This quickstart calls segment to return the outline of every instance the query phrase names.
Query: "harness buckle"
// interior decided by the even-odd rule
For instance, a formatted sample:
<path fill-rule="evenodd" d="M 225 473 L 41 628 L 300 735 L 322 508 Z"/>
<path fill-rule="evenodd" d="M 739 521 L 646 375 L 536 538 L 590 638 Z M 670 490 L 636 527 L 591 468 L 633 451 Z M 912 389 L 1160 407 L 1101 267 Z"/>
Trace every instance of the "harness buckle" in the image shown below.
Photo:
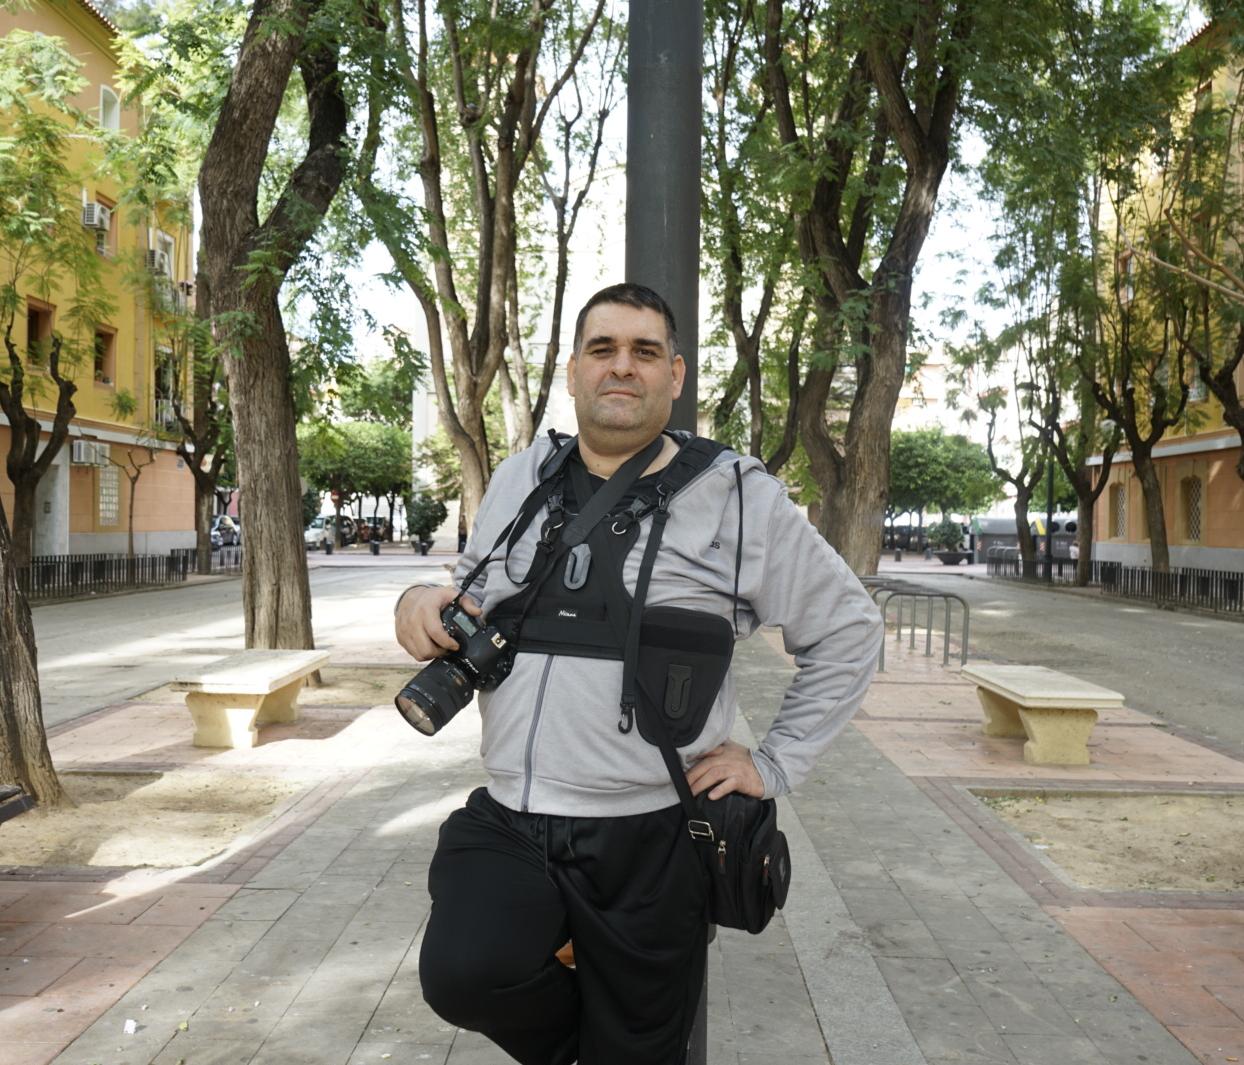
<path fill-rule="evenodd" d="M 702 821 L 688 820 L 688 827 L 691 837 L 696 840 L 704 840 L 708 842 L 713 842 L 715 838 L 711 824 L 706 821 Z"/>

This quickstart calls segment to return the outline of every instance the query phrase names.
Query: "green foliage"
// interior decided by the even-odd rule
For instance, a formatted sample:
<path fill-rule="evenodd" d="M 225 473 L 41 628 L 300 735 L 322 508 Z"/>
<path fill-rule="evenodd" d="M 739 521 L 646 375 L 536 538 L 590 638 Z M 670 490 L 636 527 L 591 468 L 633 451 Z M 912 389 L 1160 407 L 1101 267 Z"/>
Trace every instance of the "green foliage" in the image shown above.
<path fill-rule="evenodd" d="M 402 347 L 406 357 L 378 360 L 362 366 L 353 363 L 342 366 L 338 372 L 339 395 L 342 412 L 347 418 L 407 426 L 411 420 L 412 392 L 423 379 L 427 361 L 407 343 Z"/>
<path fill-rule="evenodd" d="M 108 138 L 89 117 L 74 106 L 73 99 L 85 86 L 80 64 L 59 38 L 15 30 L 0 39 L 0 334 L 5 335 L 7 359 L 0 361 L 0 381 L 15 385 L 22 361 L 46 365 L 50 351 L 26 350 L 24 324 L 17 326 L 18 317 L 25 315 L 25 296 L 51 300 L 55 291 L 70 293 L 58 301 L 53 339 L 59 355 L 60 371 L 69 377 L 92 358 L 95 326 L 110 319 L 116 310 L 101 280 L 101 257 L 95 251 L 93 233 L 81 226 L 81 187 L 87 179 L 71 162 L 75 144 L 84 144 L 97 166 Z M 49 379 L 35 374 L 20 382 L 29 397 L 39 399 L 47 390 Z"/>
<path fill-rule="evenodd" d="M 905 432 L 897 432 L 891 435 L 891 473 L 889 507 L 892 515 L 935 509 L 944 514 L 977 514 L 1002 497 L 1001 485 L 992 470 L 985 449 L 961 435 L 948 435 L 939 427 Z"/>
<path fill-rule="evenodd" d="M 411 441 L 409 433 L 392 426 L 369 422 L 348 421 L 333 424 L 318 422 L 298 426 L 300 473 L 306 481 L 320 491 L 337 492 L 343 496 L 368 495 L 378 497 L 407 492 L 411 482 Z"/>
<path fill-rule="evenodd" d="M 448 512 L 443 502 L 426 493 L 417 493 L 406 496 L 404 501 L 408 535 L 414 542 L 425 542 L 430 540 L 433 534 L 446 520 Z"/>
<path fill-rule="evenodd" d="M 946 516 L 928 531 L 928 542 L 934 546 L 946 551 L 956 551 L 960 549 L 963 541 L 963 530 L 960 523 Z"/>
<path fill-rule="evenodd" d="M 313 488 L 309 488 L 302 496 L 303 525 L 307 526 L 321 513 L 321 492 Z"/>

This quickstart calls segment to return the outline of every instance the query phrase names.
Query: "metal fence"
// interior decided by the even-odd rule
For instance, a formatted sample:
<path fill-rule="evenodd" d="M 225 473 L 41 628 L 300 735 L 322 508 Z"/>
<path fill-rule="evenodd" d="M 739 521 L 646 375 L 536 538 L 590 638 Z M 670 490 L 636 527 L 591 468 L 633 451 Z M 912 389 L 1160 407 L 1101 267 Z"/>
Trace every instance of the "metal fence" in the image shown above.
<path fill-rule="evenodd" d="M 211 551 L 211 574 L 221 574 L 240 573 L 242 568 L 243 548 L 241 544 L 230 546 L 222 546 Z M 195 548 L 175 548 L 172 554 L 187 557 L 188 573 L 196 572 L 197 561 Z"/>
<path fill-rule="evenodd" d="M 28 565 L 17 569 L 17 583 L 24 595 L 30 600 L 66 598 L 145 587 L 155 587 L 184 581 L 191 568 L 184 557 L 175 553 L 164 555 L 80 554 L 34 557 Z"/>
<path fill-rule="evenodd" d="M 1184 606 L 1226 613 L 1244 613 L 1244 572 L 1184 567 L 1158 572 L 1147 567 L 1129 566 L 1119 562 L 1095 560 L 1091 563 L 1090 585 L 1100 587 L 1103 595 L 1121 598 L 1149 601 L 1159 605 Z M 1029 563 L 1022 562 L 1017 548 L 993 548 L 988 552 L 987 569 L 989 577 L 1070 584 L 1076 581 L 1076 562 L 1066 559 L 1053 559 L 1052 571 L 1047 579 L 1045 559 Z"/>
<path fill-rule="evenodd" d="M 34 557 L 29 565 L 17 569 L 17 584 L 28 600 L 63 599 L 180 583 L 196 571 L 196 553 L 194 548 L 180 548 L 163 555 L 79 554 Z M 220 548 L 212 552 L 212 574 L 238 573 L 242 565 L 242 549 L 241 545 Z"/>

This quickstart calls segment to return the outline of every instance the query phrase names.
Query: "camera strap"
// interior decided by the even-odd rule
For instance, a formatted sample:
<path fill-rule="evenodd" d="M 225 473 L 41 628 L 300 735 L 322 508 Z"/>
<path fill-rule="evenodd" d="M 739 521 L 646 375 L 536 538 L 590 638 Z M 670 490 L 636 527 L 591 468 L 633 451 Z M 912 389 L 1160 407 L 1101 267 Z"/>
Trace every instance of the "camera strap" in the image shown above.
<path fill-rule="evenodd" d="M 473 569 L 462 584 L 462 592 L 467 591 L 504 544 L 507 567 L 510 553 L 532 523 L 537 513 L 547 505 L 549 512 L 536 547 L 536 553 L 526 575 L 515 583 L 534 589 L 538 587 L 558 561 L 565 553 L 585 540 L 590 532 L 607 516 L 660 453 L 664 445 L 664 434 L 660 434 L 645 448 L 630 458 L 583 504 L 579 513 L 567 525 L 564 519 L 560 493 L 557 489 L 565 472 L 566 463 L 578 447 L 577 437 L 564 444 L 542 468 L 542 479 L 524 501 L 517 515 L 501 532 L 490 551 Z"/>

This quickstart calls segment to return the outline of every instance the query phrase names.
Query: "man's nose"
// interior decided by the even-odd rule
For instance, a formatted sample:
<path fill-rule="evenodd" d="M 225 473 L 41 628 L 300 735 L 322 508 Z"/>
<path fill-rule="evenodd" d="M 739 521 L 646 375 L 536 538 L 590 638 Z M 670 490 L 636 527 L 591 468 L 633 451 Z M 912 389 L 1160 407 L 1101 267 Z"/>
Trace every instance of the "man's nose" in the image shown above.
<path fill-rule="evenodd" d="M 611 363 L 611 373 L 616 376 L 623 377 L 633 376 L 635 372 L 636 360 L 630 347 L 620 346 Z"/>

